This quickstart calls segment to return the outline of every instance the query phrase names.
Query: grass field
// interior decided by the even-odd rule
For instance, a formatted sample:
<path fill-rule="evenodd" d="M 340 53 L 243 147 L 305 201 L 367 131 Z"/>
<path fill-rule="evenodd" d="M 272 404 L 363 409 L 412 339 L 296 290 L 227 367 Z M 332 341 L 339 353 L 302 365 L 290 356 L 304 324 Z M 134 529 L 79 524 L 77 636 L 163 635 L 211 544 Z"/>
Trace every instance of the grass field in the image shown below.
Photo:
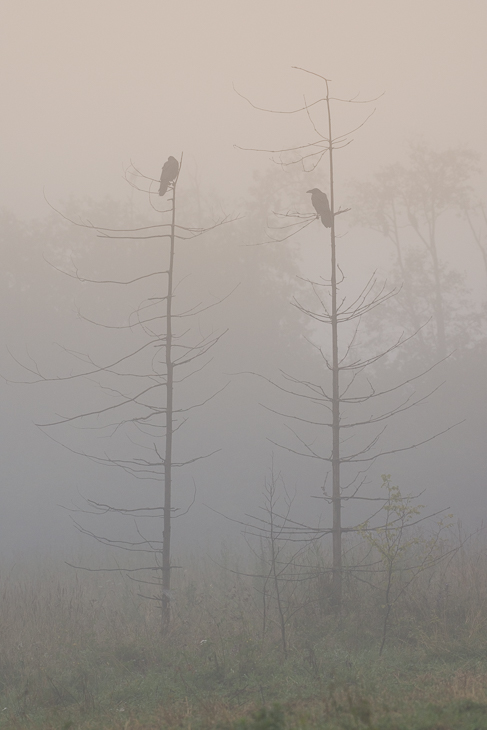
<path fill-rule="evenodd" d="M 149 591 L 120 573 L 78 572 L 61 563 L 44 561 L 38 566 L 20 561 L 0 572 L 0 728 L 118 728 L 126 730 L 161 728 L 233 728 L 243 730 L 283 730 L 287 728 L 433 728 L 437 730 L 487 728 L 487 556 L 482 540 L 477 538 L 452 554 L 445 542 L 441 548 L 449 557 L 421 571 L 402 594 L 408 578 L 408 563 L 417 564 L 417 541 L 394 571 L 396 596 L 383 652 L 379 657 L 385 608 L 382 571 L 377 570 L 365 584 L 350 572 L 346 575 L 342 613 L 330 610 L 327 558 L 316 546 L 292 561 L 283 561 L 282 582 L 277 586 L 265 579 L 265 558 L 232 556 L 227 548 L 211 559 L 191 556 L 177 560 L 184 567 L 175 574 L 175 595 L 170 633 L 161 638 L 159 604 L 137 594 Z M 281 613 L 278 609 L 276 590 L 280 593 Z"/>

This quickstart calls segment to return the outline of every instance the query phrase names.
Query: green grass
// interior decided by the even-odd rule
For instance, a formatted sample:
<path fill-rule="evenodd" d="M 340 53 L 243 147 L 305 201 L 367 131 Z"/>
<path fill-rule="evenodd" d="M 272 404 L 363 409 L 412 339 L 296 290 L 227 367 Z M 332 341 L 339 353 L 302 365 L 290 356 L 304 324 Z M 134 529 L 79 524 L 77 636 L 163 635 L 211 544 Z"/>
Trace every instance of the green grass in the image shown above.
<path fill-rule="evenodd" d="M 230 556 L 224 570 L 211 560 L 180 560 L 188 568 L 176 575 L 173 619 L 169 634 L 161 639 L 157 602 L 140 599 L 138 585 L 116 573 L 78 573 L 63 565 L 21 566 L 0 572 L 0 728 L 150 729 L 229 730 L 401 729 L 462 730 L 487 727 L 487 561 L 483 547 L 473 545 L 441 569 L 424 574 L 396 606 L 384 655 L 378 656 L 382 628 L 380 591 L 347 580 L 342 615 L 334 615 L 326 601 L 327 586 L 318 571 L 305 581 L 283 585 L 283 599 L 288 610 L 286 622 L 287 656 L 284 655 L 276 606 L 270 593 L 263 621 L 262 585 L 258 580 L 229 570 Z"/>

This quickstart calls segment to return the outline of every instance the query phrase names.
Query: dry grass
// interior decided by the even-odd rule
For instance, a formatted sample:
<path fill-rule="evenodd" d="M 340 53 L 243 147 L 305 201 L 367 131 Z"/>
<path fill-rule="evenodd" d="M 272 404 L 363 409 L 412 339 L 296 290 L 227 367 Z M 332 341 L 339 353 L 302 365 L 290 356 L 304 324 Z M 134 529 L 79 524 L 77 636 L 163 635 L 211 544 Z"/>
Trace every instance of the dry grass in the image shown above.
<path fill-rule="evenodd" d="M 264 625 L 262 580 L 241 574 L 243 567 L 228 554 L 214 560 L 191 557 L 180 562 L 188 567 L 175 574 L 175 604 L 170 635 L 160 639 L 158 603 L 138 597 L 140 586 L 121 574 L 75 571 L 59 561 L 21 562 L 0 570 L 0 727 L 68 727 L 70 722 L 81 728 L 189 728 L 232 727 L 240 717 L 251 718 L 260 706 L 281 702 L 288 722 L 303 727 L 331 726 L 341 715 L 361 727 L 422 703 L 446 704 L 467 701 L 487 706 L 487 553 L 478 539 L 446 562 L 420 576 L 395 607 L 389 642 L 383 658 L 377 656 L 381 627 L 381 592 L 354 580 L 347 581 L 343 615 L 333 615 L 327 603 L 327 578 L 317 567 L 326 565 L 327 555 L 308 554 L 305 579 L 282 587 L 288 610 L 287 631 L 288 657 L 284 660 L 275 606 L 269 594 Z M 257 570 L 250 561 L 244 573 Z"/>

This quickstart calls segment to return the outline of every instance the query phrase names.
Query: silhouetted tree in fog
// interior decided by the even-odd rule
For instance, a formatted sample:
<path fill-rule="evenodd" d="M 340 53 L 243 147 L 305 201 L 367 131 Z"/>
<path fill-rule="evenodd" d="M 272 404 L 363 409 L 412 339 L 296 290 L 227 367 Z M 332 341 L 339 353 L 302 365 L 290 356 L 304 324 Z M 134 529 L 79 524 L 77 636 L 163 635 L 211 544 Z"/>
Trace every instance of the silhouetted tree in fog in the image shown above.
<path fill-rule="evenodd" d="M 351 295 L 345 289 L 346 278 L 338 262 L 338 246 L 337 217 L 350 209 L 337 208 L 335 193 L 335 152 L 351 143 L 350 134 L 364 125 L 364 119 L 346 133 L 335 133 L 333 126 L 332 104 L 363 104 L 359 99 L 343 99 L 331 96 L 328 78 L 305 69 L 297 69 L 320 79 L 325 93 L 310 103 L 306 102 L 299 108 L 283 112 L 251 105 L 258 110 L 278 114 L 301 114 L 307 117 L 314 134 L 313 141 L 280 149 L 240 148 L 255 151 L 272 153 L 277 164 L 284 167 L 295 165 L 312 174 L 324 159 L 327 163 L 329 197 L 319 188 L 313 188 L 311 202 L 326 231 L 320 226 L 317 230 L 330 257 L 330 269 L 309 283 L 315 304 L 309 304 L 296 296 L 292 302 L 298 311 L 310 318 L 318 332 L 323 325 L 330 328 L 329 346 L 313 344 L 331 378 L 331 383 L 308 379 L 282 370 L 283 380 L 269 379 L 278 392 L 298 398 L 302 405 L 300 413 L 285 411 L 282 405 L 269 409 L 295 425 L 288 427 L 297 445 L 271 440 L 274 444 L 293 454 L 331 465 L 331 496 L 323 487 L 323 498 L 332 505 L 332 527 L 315 529 L 311 538 L 309 525 L 294 526 L 296 538 L 316 540 L 318 535 L 331 534 L 333 551 L 331 603 L 339 610 L 342 599 L 343 559 L 342 535 L 346 532 L 357 531 L 354 525 L 343 525 L 343 507 L 351 499 L 373 500 L 375 507 L 381 499 L 358 495 L 364 484 L 368 467 L 380 457 L 412 448 L 430 439 L 420 439 L 403 447 L 381 448 L 378 442 L 390 419 L 416 405 L 427 397 L 418 395 L 410 387 L 422 374 L 416 374 L 391 387 L 373 387 L 366 371 L 402 346 L 409 338 L 401 334 L 391 345 L 373 354 L 359 350 L 359 330 L 363 318 L 396 295 L 396 290 L 387 288 L 374 273 L 358 293 Z M 286 241 L 315 223 L 316 215 L 298 211 L 292 201 L 284 212 L 273 212 L 278 223 L 272 226 L 270 239 Z M 354 445 L 346 451 L 344 446 L 354 436 Z M 351 466 L 355 467 L 355 473 L 344 476 L 344 468 L 349 472 Z M 364 428 L 366 435 L 359 441 L 358 437 Z M 324 108 L 323 121 L 317 112 Z M 374 435 L 366 434 L 375 427 Z M 357 408 L 361 408 L 361 415 L 356 414 Z"/>
<path fill-rule="evenodd" d="M 176 435 L 184 426 L 192 409 L 201 407 L 226 387 L 226 383 L 209 392 L 199 391 L 191 396 L 191 379 L 206 368 L 211 360 L 210 354 L 225 332 L 190 327 L 190 321 L 218 304 L 219 299 L 210 304 L 181 299 L 181 282 L 177 272 L 176 254 L 178 247 L 217 228 L 230 220 L 227 216 L 204 226 L 181 225 L 178 212 L 177 190 L 181 165 L 171 156 L 164 166 L 160 181 L 146 176 L 132 165 L 127 171 L 126 179 L 133 188 L 146 194 L 152 207 L 162 222 L 128 227 L 104 226 L 72 219 L 71 223 L 93 233 L 100 239 L 120 242 L 122 247 L 137 245 L 141 249 L 155 241 L 160 245 L 159 258 L 165 260 L 164 268 L 135 275 L 128 279 L 96 279 L 81 275 L 77 269 L 63 272 L 86 283 L 127 288 L 143 287 L 142 298 L 126 324 L 114 324 L 80 315 L 87 322 L 107 332 L 107 344 L 110 331 L 122 333 L 121 352 L 115 356 L 75 352 L 70 353 L 85 366 L 78 372 L 59 377 L 48 377 L 37 367 L 24 366 L 38 382 L 95 379 L 99 387 L 98 405 L 41 425 L 51 433 L 54 428 L 72 424 L 110 434 L 108 445 L 102 452 L 87 453 L 72 447 L 70 450 L 87 456 L 96 463 L 121 469 L 132 477 L 162 485 L 162 492 L 156 502 L 149 504 L 140 497 L 136 506 L 122 507 L 89 498 L 87 512 L 98 514 L 113 514 L 134 519 L 136 537 L 127 539 L 114 539 L 88 529 L 77 522 L 80 531 L 106 545 L 149 556 L 150 560 L 141 566 L 123 568 L 132 579 L 153 588 L 154 593 L 145 597 L 159 602 L 162 613 L 162 632 L 167 631 L 170 619 L 171 575 L 172 570 L 171 531 L 173 519 L 186 511 L 174 506 L 173 471 L 207 457 L 216 451 L 176 457 L 174 451 Z M 162 535 L 141 527 L 141 522 L 152 516 L 162 520 Z M 169 193 L 162 201 L 162 207 L 156 208 L 154 202 L 160 200 L 154 188 L 159 181 L 159 196 Z M 99 438 L 96 443 L 104 449 Z"/>
<path fill-rule="evenodd" d="M 484 204 L 475 199 L 465 200 L 462 211 L 467 221 L 476 245 L 481 255 L 485 273 L 485 283 L 487 287 L 487 216 Z"/>
<path fill-rule="evenodd" d="M 441 250 L 444 239 L 451 235 L 452 216 L 468 209 L 472 198 L 471 180 L 478 170 L 476 154 L 468 150 L 454 149 L 437 152 L 422 145 L 415 145 L 410 150 L 408 163 L 404 165 L 397 163 L 387 166 L 374 175 L 373 180 L 356 185 L 352 198 L 356 221 L 371 228 L 381 234 L 393 244 L 396 256 L 397 279 L 402 285 L 402 292 L 388 307 L 397 311 L 396 318 L 399 325 L 404 327 L 404 313 L 407 317 L 410 330 L 418 332 L 416 340 L 420 356 L 426 364 L 443 357 L 456 347 L 455 336 L 465 331 L 466 324 L 461 315 L 472 308 L 466 297 L 466 293 L 461 274 L 450 269 Z M 464 240 L 458 240 L 458 247 L 467 251 Z M 430 319 L 432 324 L 422 329 Z"/>

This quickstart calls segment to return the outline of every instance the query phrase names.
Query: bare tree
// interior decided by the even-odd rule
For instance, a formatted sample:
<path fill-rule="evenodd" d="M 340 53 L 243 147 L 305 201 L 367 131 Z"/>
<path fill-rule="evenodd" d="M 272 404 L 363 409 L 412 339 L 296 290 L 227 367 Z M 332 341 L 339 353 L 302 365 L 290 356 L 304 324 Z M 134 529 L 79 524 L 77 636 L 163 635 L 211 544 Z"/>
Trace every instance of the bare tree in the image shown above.
<path fill-rule="evenodd" d="M 95 279 L 81 274 L 77 268 L 61 272 L 82 282 L 95 285 L 144 288 L 143 298 L 125 324 L 110 324 L 78 313 L 81 318 L 98 328 L 135 336 L 136 344 L 116 357 L 107 358 L 101 363 L 88 353 L 70 352 L 83 366 L 80 372 L 59 377 L 48 377 L 36 365 L 30 366 L 20 363 L 33 377 L 32 382 L 95 380 L 100 388 L 100 400 L 110 399 L 98 406 L 39 425 L 51 435 L 53 429 L 70 424 L 116 434 L 124 439 L 122 446 L 109 451 L 88 453 L 68 446 L 72 452 L 86 456 L 98 464 L 121 469 L 132 477 L 162 485 L 162 497 L 156 504 L 122 507 L 91 499 L 81 512 L 128 517 L 134 519 L 135 537 L 128 539 L 114 539 L 92 531 L 76 521 L 79 530 L 105 545 L 148 556 L 151 560 L 134 568 L 123 569 L 131 579 L 151 588 L 153 592 L 143 597 L 159 602 L 161 609 L 161 631 L 166 633 L 170 620 L 171 574 L 173 570 L 171 544 L 172 520 L 188 511 L 174 506 L 173 471 L 213 455 L 218 450 L 181 458 L 175 458 L 174 445 L 176 434 L 185 424 L 191 411 L 203 406 L 225 388 L 226 383 L 203 396 L 197 392 L 197 399 L 191 403 L 184 402 L 181 383 L 187 391 L 189 380 L 206 368 L 211 361 L 211 352 L 226 332 L 193 330 L 186 323 L 208 311 L 224 299 L 207 304 L 197 301 L 185 306 L 178 295 L 180 284 L 175 261 L 177 248 L 231 221 L 228 216 L 204 225 L 183 225 L 179 222 L 177 188 L 181 166 L 172 156 L 164 166 L 160 180 L 145 175 L 132 164 L 126 171 L 126 179 L 133 189 L 144 193 L 161 222 L 121 228 L 101 226 L 89 221 L 69 221 L 75 225 L 90 231 L 100 239 L 140 246 L 156 241 L 161 245 L 166 267 L 160 270 L 147 272 L 129 279 Z M 162 534 L 151 535 L 149 529 L 141 528 L 141 521 L 154 517 L 162 521 Z"/>
<path fill-rule="evenodd" d="M 316 567 L 308 563 L 306 556 L 310 540 L 321 538 L 321 532 L 302 526 L 291 517 L 293 499 L 287 490 L 281 473 L 276 473 L 273 459 L 269 475 L 265 480 L 261 503 L 258 514 L 246 514 L 242 520 L 233 519 L 223 515 L 228 520 L 242 528 L 242 533 L 246 543 L 258 566 L 255 572 L 237 570 L 231 571 L 242 576 L 250 577 L 257 581 L 256 590 L 261 599 L 262 641 L 265 642 L 270 624 L 276 624 L 279 629 L 280 643 L 284 659 L 288 658 L 289 648 L 288 628 L 291 620 L 306 604 L 302 599 L 300 588 L 307 582 L 315 578 L 317 573 Z"/>
<path fill-rule="evenodd" d="M 327 157 L 329 198 L 317 187 L 310 190 L 316 214 L 304 213 L 291 208 L 284 212 L 275 214 L 280 224 L 273 225 L 271 240 L 285 241 L 319 220 L 318 230 L 329 239 L 331 265 L 329 277 L 308 282 L 318 306 L 309 305 L 295 298 L 292 304 L 319 326 L 324 325 L 330 328 L 330 341 L 328 349 L 312 342 L 331 378 L 331 387 L 283 372 L 284 382 L 268 379 L 280 392 L 299 398 L 306 408 L 302 414 L 283 412 L 282 407 L 270 409 L 290 422 L 306 429 L 318 429 L 318 438 L 300 434 L 293 425 L 288 427 L 299 446 L 273 441 L 276 445 L 307 459 L 317 460 L 331 467 L 331 496 L 326 491 L 326 476 L 322 496 L 332 507 L 332 529 L 321 530 L 321 534 L 331 533 L 333 546 L 332 589 L 331 603 L 339 610 L 342 599 L 342 535 L 356 527 L 342 525 L 343 505 L 350 500 L 358 499 L 375 501 L 379 512 L 384 498 L 365 497 L 358 494 L 366 479 L 367 470 L 379 457 L 413 448 L 431 439 L 421 438 L 416 443 L 396 448 L 381 448 L 378 442 L 390 419 L 423 401 L 427 396 L 418 395 L 412 387 L 421 374 L 410 377 L 391 387 L 374 386 L 365 371 L 394 353 L 411 338 L 402 333 L 391 345 L 377 353 L 359 353 L 359 330 L 362 319 L 396 294 L 396 290 L 387 288 L 374 273 L 357 295 L 348 295 L 343 291 L 345 276 L 337 261 L 337 216 L 350 210 L 336 206 L 335 185 L 335 152 L 352 143 L 351 134 L 361 128 L 371 115 L 343 134 L 334 132 L 332 107 L 335 103 L 350 105 L 368 103 L 354 98 L 341 99 L 330 95 L 330 81 L 322 75 L 303 69 L 297 69 L 320 79 L 324 87 L 324 95 L 295 109 L 282 111 L 253 106 L 261 111 L 277 114 L 303 114 L 311 125 L 314 135 L 312 142 L 279 149 L 241 148 L 248 150 L 271 153 L 275 162 L 283 167 L 298 165 L 306 172 L 313 172 Z M 367 434 L 372 426 L 376 430 L 372 436 L 365 436 L 361 444 L 346 453 L 342 447 L 349 429 L 357 433 L 366 428 Z M 355 465 L 355 472 L 344 484 L 342 470 Z M 358 406 L 369 409 L 362 417 L 353 415 Z M 325 111 L 323 128 L 317 115 L 321 107 Z M 322 436 L 327 429 L 331 435 L 331 444 Z M 344 336 L 342 345 L 339 339 L 340 331 Z M 328 413 L 328 418 L 323 419 L 322 412 Z M 319 410 L 320 416 L 309 412 Z M 310 529 L 302 525 L 301 530 Z"/>

